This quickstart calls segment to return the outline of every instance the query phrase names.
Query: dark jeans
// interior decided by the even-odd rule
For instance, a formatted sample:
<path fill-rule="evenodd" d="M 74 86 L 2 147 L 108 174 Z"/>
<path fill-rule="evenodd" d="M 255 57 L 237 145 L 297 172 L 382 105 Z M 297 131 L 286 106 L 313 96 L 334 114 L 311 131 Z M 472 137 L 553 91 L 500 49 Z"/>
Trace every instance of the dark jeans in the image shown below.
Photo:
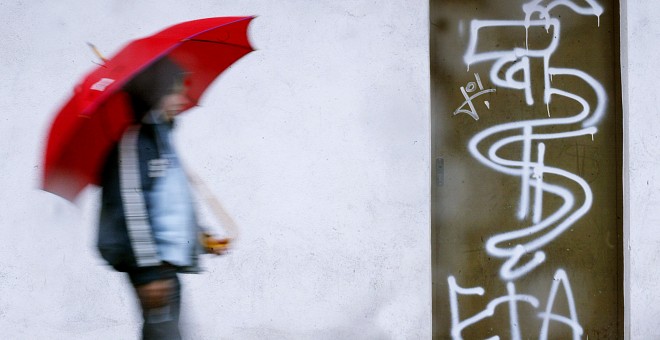
<path fill-rule="evenodd" d="M 142 340 L 180 340 L 181 336 L 179 328 L 179 319 L 181 300 L 180 292 L 181 292 L 180 280 L 176 276 L 172 279 L 174 283 L 172 291 L 168 299 L 168 304 L 163 307 L 147 309 L 142 307 L 142 303 L 140 303 L 142 310 L 143 319 Z"/>

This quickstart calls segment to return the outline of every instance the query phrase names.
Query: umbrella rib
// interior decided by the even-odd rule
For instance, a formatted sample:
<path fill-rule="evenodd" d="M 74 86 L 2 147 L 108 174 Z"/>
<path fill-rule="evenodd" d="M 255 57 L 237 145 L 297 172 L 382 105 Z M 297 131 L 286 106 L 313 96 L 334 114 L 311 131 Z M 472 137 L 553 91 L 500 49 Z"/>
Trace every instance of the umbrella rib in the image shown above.
<path fill-rule="evenodd" d="M 247 46 L 232 43 L 217 41 L 200 39 L 196 39 L 192 38 L 194 39 L 188 39 L 184 41 L 190 41 L 207 43 L 220 44 L 232 46 L 239 48 L 247 49 L 248 50 L 252 50 L 252 48 L 250 47 L 245 47 Z"/>

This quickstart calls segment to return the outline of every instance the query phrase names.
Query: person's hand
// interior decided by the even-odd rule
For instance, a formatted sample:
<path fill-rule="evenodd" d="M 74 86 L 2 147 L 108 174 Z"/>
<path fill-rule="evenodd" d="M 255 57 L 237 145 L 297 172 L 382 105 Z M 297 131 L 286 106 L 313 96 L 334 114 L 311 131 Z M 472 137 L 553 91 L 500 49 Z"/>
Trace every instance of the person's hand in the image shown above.
<path fill-rule="evenodd" d="M 203 238 L 203 245 L 206 252 L 210 254 L 221 255 L 225 254 L 228 252 L 231 241 L 231 238 L 217 238 L 209 234 L 205 234 Z"/>
<path fill-rule="evenodd" d="M 164 280 L 159 280 L 153 281 L 144 285 L 136 286 L 138 297 L 144 309 L 148 309 L 159 308 L 167 305 L 169 301 L 169 297 L 172 292 L 173 286 L 173 279 L 166 279 Z"/>

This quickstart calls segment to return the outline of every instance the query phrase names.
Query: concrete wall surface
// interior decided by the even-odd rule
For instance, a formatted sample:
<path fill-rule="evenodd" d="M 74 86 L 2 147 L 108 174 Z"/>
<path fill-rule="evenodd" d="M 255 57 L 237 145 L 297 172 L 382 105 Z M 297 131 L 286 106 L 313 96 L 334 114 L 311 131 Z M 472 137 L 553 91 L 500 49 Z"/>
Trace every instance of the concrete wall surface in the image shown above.
<path fill-rule="evenodd" d="M 85 43 L 92 42 L 108 55 L 129 41 L 178 22 L 212 16 L 258 15 L 251 25 L 251 39 L 258 50 L 238 62 L 209 89 L 200 106 L 185 115 L 176 138 L 188 163 L 206 180 L 241 227 L 241 237 L 230 256 L 205 260 L 206 274 L 184 277 L 184 326 L 191 339 L 427 339 L 431 333 L 431 298 L 429 220 L 429 125 L 428 2 L 417 0 L 383 2 L 361 1 L 144 1 L 136 2 L 71 0 L 54 2 L 13 0 L 0 3 L 4 42 L 0 54 L 0 101 L 4 112 L 0 117 L 0 246 L 0 336 L 9 339 L 137 339 L 138 313 L 125 278 L 107 268 L 94 249 L 99 189 L 86 190 L 75 205 L 37 189 L 44 139 L 53 115 L 70 94 L 73 86 L 97 61 Z M 660 75 L 657 65 L 660 3 L 654 0 L 622 1 L 622 78 L 624 117 L 624 238 L 627 339 L 659 339 L 660 300 L 658 255 L 660 251 L 660 177 L 656 169 L 660 162 L 658 100 L 654 84 Z"/>
<path fill-rule="evenodd" d="M 622 2 L 622 75 L 624 114 L 624 200 L 625 224 L 624 252 L 627 257 L 625 271 L 626 317 L 629 321 L 627 333 L 629 339 L 660 339 L 660 331 L 657 326 L 660 315 L 660 297 L 658 279 L 660 275 L 660 233 L 658 227 L 660 223 L 660 175 L 657 168 L 660 163 L 660 146 L 658 142 L 660 135 L 660 120 L 658 116 L 660 98 L 654 85 L 660 75 L 657 53 L 660 34 L 660 23 L 656 19 L 655 15 L 660 12 L 660 3 L 652 0 L 636 1 L 623 1 Z"/>
<path fill-rule="evenodd" d="M 426 339 L 431 332 L 428 166 L 429 133 L 428 8 L 426 1 L 191 1 L 22 1 L 0 1 L 3 43 L 0 52 L 0 102 L 3 109 L 0 127 L 0 245 L 0 339 L 129 339 L 139 337 L 138 310 L 125 276 L 108 269 L 95 250 L 99 188 L 86 189 L 75 205 L 38 189 L 44 143 L 53 115 L 70 95 L 74 84 L 99 61 L 86 44 L 93 43 L 108 57 L 129 40 L 146 36 L 174 23 L 206 17 L 257 15 L 249 30 L 256 51 L 237 62 L 208 89 L 200 104 L 181 118 L 176 138 L 182 156 L 219 198 L 240 227 L 240 236 L 230 255 L 204 259 L 205 274 L 183 276 L 183 328 L 190 339 Z"/>

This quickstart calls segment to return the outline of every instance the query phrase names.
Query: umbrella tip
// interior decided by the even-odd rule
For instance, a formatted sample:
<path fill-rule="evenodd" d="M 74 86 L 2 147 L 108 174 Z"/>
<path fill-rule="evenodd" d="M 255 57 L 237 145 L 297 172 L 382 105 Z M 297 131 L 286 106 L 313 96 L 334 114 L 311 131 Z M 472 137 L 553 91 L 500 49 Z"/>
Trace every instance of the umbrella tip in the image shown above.
<path fill-rule="evenodd" d="M 101 53 L 95 45 L 89 42 L 87 42 L 87 44 L 92 50 L 95 54 L 103 63 L 107 62 L 107 60 Z"/>

